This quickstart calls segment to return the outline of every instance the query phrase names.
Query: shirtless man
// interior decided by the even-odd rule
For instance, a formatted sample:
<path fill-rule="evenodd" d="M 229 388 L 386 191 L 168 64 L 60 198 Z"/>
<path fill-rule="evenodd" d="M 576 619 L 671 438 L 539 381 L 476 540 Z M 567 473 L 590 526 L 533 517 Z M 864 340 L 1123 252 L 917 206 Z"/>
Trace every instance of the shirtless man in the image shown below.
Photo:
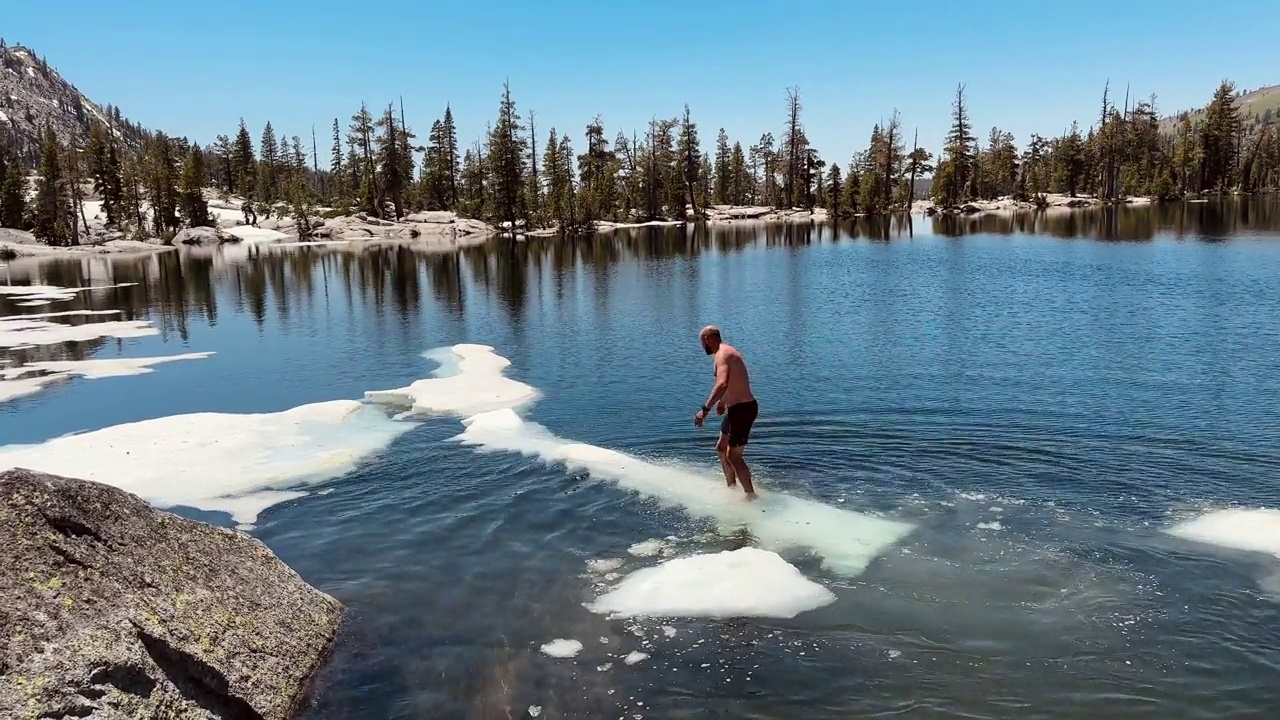
<path fill-rule="evenodd" d="M 751 428 L 758 414 L 758 405 L 751 389 L 745 361 L 737 349 L 722 341 L 719 329 L 710 325 L 701 331 L 700 340 L 706 354 L 714 356 L 715 383 L 710 396 L 694 418 L 695 426 L 701 427 L 714 404 L 719 415 L 725 415 L 716 447 L 729 488 L 740 482 L 747 498 L 753 501 L 756 497 L 750 471 L 742 457 L 742 451 L 747 443 Z"/>

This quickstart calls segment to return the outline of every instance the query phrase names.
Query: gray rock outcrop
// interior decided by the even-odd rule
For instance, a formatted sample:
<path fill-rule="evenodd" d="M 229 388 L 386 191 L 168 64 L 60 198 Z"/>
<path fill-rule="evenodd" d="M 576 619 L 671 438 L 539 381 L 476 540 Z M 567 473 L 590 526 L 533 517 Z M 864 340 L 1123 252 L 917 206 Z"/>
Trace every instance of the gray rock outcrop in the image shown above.
<path fill-rule="evenodd" d="M 338 601 L 308 585 L 257 539 L 154 509 L 138 497 L 107 485 L 17 469 L 0 474 L 0 718 L 204 718 L 268 720 L 290 718 L 299 706 L 310 678 L 325 659 L 344 612 Z"/>
<path fill-rule="evenodd" d="M 239 242 L 239 238 L 223 231 L 219 228 L 202 226 L 198 227 L 186 228 L 178 232 L 170 243 L 174 245 L 188 245 L 211 246 L 229 242 Z"/>

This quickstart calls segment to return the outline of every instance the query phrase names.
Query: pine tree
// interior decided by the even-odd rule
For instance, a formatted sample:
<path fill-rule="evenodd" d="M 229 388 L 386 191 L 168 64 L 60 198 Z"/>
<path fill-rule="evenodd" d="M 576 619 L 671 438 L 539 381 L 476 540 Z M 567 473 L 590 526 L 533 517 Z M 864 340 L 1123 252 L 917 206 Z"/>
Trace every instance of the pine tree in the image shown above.
<path fill-rule="evenodd" d="M 52 246 L 69 245 L 71 236 L 71 210 L 61 166 L 62 148 L 51 126 L 46 126 L 42 135 L 40 168 L 36 195 L 32 209 L 33 223 L 33 232 L 36 238 Z"/>
<path fill-rule="evenodd" d="M 94 190 L 102 201 L 107 227 L 118 227 L 124 219 L 121 211 L 124 191 L 121 175 L 121 168 L 115 138 L 110 136 L 106 127 L 99 123 L 95 123 L 90 132 L 88 152 L 89 172 L 93 180 Z"/>
<path fill-rule="evenodd" d="M 123 158 L 121 165 L 121 184 L 122 188 L 121 213 L 122 220 L 133 225 L 135 234 L 139 237 L 145 236 L 145 220 L 143 212 L 141 189 L 141 171 L 136 157 L 130 153 Z"/>
<path fill-rule="evenodd" d="M 4 173 L 0 178 L 0 227 L 12 228 L 26 230 L 29 226 L 27 219 L 26 184 L 26 172 L 19 157 L 10 149 L 5 147 L 2 151 L 5 161 Z"/>
<path fill-rule="evenodd" d="M 170 238 L 182 225 L 178 214 L 179 204 L 178 182 L 179 174 L 173 142 L 162 132 L 158 132 L 147 146 L 144 170 L 144 182 L 152 216 L 152 230 L 157 237 Z"/>
<path fill-rule="evenodd" d="M 903 151 L 901 145 L 901 124 L 899 112 L 895 107 L 888 126 L 884 130 L 883 146 L 880 169 L 882 188 L 881 206 L 887 210 L 894 206 L 893 189 L 898 186 L 902 171 Z"/>
<path fill-rule="evenodd" d="M 348 136 L 348 143 L 354 150 L 358 159 L 358 164 L 351 167 L 353 178 L 352 187 L 356 197 L 356 203 L 361 211 L 381 217 L 383 211 L 377 200 L 379 195 L 378 180 L 375 170 L 374 149 L 374 121 L 366 105 L 362 103 L 360 110 L 352 116 Z"/>
<path fill-rule="evenodd" d="M 753 191 L 753 184 L 751 175 L 748 169 L 746 158 L 740 143 L 736 142 L 731 151 L 729 168 L 730 176 L 728 202 L 732 205 L 742 206 L 748 204 L 748 199 Z"/>
<path fill-rule="evenodd" d="M 581 202 L 577 205 L 583 220 L 592 222 L 610 217 L 613 211 L 616 191 L 614 185 L 613 164 L 615 159 L 610 150 L 602 122 L 598 116 L 585 128 L 586 150 L 577 159 L 579 174 Z"/>
<path fill-rule="evenodd" d="M 783 142 L 782 152 L 785 158 L 782 201 L 784 206 L 788 208 L 795 207 L 799 199 L 799 186 L 801 171 L 801 161 L 804 156 L 805 149 L 803 140 L 804 132 L 800 119 L 800 113 L 802 108 L 798 88 L 787 88 L 787 115 L 786 132 Z"/>
<path fill-rule="evenodd" d="M 246 197 L 252 197 L 256 190 L 256 164 L 253 144 L 247 128 L 242 117 L 233 147 L 232 156 L 232 172 L 233 184 L 231 191 Z"/>
<path fill-rule="evenodd" d="M 451 110 L 451 106 L 447 105 L 442 122 L 442 162 L 448 182 L 448 191 L 445 197 L 445 205 L 447 209 L 454 209 L 458 202 L 459 165 L 460 160 L 456 128 Z"/>
<path fill-rule="evenodd" d="M 69 143 L 63 149 L 62 171 L 71 207 L 70 230 L 70 245 L 81 245 L 78 218 L 83 225 L 84 233 L 86 240 L 90 232 L 87 217 L 84 210 L 83 197 L 84 164 L 81 155 L 80 149 Z"/>
<path fill-rule="evenodd" d="M 339 120 L 334 118 L 332 128 L 333 143 L 331 150 L 330 179 L 332 191 L 332 200 L 336 206 L 344 208 L 349 206 L 350 200 L 344 170 L 342 141 Z"/>
<path fill-rule="evenodd" d="M 913 150 L 907 157 L 908 191 L 907 205 L 909 209 L 914 203 L 916 182 L 921 176 L 928 175 L 934 172 L 934 167 L 930 164 L 933 158 L 932 154 L 918 145 L 918 130 L 914 133 Z"/>
<path fill-rule="evenodd" d="M 685 103 L 683 116 L 680 126 L 680 133 L 677 148 L 677 152 L 680 158 L 681 170 L 691 212 L 695 216 L 699 215 L 699 205 L 697 195 L 702 168 L 701 155 L 697 130 L 697 125 L 691 119 L 689 106 Z M 684 213 L 678 213 L 675 219 L 684 219 Z"/>
<path fill-rule="evenodd" d="M 263 131 L 260 148 L 260 157 L 257 190 L 257 199 L 269 205 L 274 204 L 280 197 L 281 151 L 272 123 L 268 121 Z"/>
<path fill-rule="evenodd" d="M 752 198 L 752 203 L 774 206 L 778 203 L 777 192 L 775 140 L 771 133 L 764 133 L 758 143 L 749 149 L 749 161 L 756 192 Z"/>
<path fill-rule="evenodd" d="M 1236 184 L 1237 157 L 1242 124 L 1239 109 L 1235 104 L 1235 85 L 1230 81 L 1224 80 L 1219 86 L 1206 110 L 1201 134 L 1201 185 L 1204 189 L 1222 192 Z"/>
<path fill-rule="evenodd" d="M 944 204 L 953 204 L 967 199 L 971 192 L 971 187 L 976 139 L 973 135 L 964 96 L 964 86 L 958 84 L 952 112 L 952 125 L 946 137 L 944 152 L 949 174 L 948 181 L 943 187 L 937 188 L 938 196 Z"/>
<path fill-rule="evenodd" d="M 494 203 L 491 209 L 493 221 L 505 223 L 514 234 L 517 226 L 517 221 L 525 217 L 525 207 L 523 182 L 527 149 L 521 121 L 507 83 L 504 83 L 502 99 L 500 103 L 498 120 L 492 128 L 489 137 L 489 155 L 487 164 Z"/>
<path fill-rule="evenodd" d="M 733 182 L 731 164 L 732 160 L 728 137 L 724 128 L 720 128 L 717 137 L 714 173 L 715 181 L 713 192 L 713 202 L 718 205 L 730 204 L 731 186 Z"/>
<path fill-rule="evenodd" d="M 215 143 L 211 150 L 212 154 L 216 160 L 216 165 L 213 169 L 211 175 L 214 184 L 222 193 L 224 198 L 231 193 L 234 185 L 234 175 L 233 160 L 234 148 L 231 140 L 228 136 L 220 134 L 216 138 Z"/>
<path fill-rule="evenodd" d="M 395 218 L 398 220 L 404 216 L 404 194 L 412 175 L 412 158 L 407 156 L 406 131 L 397 125 L 393 106 L 388 105 L 383 115 L 375 125 L 383 132 L 376 139 L 378 164 L 381 180 L 380 188 L 383 192 L 378 198 L 378 206 L 387 200 L 393 204 Z"/>
<path fill-rule="evenodd" d="M 826 184 L 826 195 L 823 204 L 829 211 L 829 217 L 834 220 L 840 217 L 841 213 L 840 199 L 843 191 L 840 167 L 838 163 L 832 162 L 830 167 Z"/>
<path fill-rule="evenodd" d="M 209 226 L 213 224 L 209 215 L 208 205 L 203 194 L 205 179 L 205 171 L 203 154 L 198 144 L 193 144 L 189 150 L 183 165 L 179 198 L 179 211 L 187 226 L 192 227 Z"/>

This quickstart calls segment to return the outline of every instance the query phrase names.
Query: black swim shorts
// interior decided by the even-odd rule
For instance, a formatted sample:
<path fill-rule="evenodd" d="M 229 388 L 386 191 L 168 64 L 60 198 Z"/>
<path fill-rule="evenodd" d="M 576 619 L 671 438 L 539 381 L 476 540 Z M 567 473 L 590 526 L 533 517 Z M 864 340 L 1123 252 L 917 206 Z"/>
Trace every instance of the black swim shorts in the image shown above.
<path fill-rule="evenodd" d="M 758 404 L 755 400 L 732 405 L 727 408 L 722 424 L 720 432 L 728 437 L 728 447 L 741 447 L 747 444 L 751 428 L 758 415 Z"/>

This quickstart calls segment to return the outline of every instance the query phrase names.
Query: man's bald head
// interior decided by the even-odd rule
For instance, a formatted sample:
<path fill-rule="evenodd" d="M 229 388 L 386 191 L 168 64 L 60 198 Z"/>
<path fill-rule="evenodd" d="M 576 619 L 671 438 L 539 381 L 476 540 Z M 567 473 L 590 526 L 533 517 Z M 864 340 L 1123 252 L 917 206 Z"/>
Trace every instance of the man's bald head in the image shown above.
<path fill-rule="evenodd" d="M 709 355 L 715 353 L 719 348 L 722 341 L 720 331 L 715 325 L 708 325 L 699 333 L 700 340 L 705 352 Z"/>

